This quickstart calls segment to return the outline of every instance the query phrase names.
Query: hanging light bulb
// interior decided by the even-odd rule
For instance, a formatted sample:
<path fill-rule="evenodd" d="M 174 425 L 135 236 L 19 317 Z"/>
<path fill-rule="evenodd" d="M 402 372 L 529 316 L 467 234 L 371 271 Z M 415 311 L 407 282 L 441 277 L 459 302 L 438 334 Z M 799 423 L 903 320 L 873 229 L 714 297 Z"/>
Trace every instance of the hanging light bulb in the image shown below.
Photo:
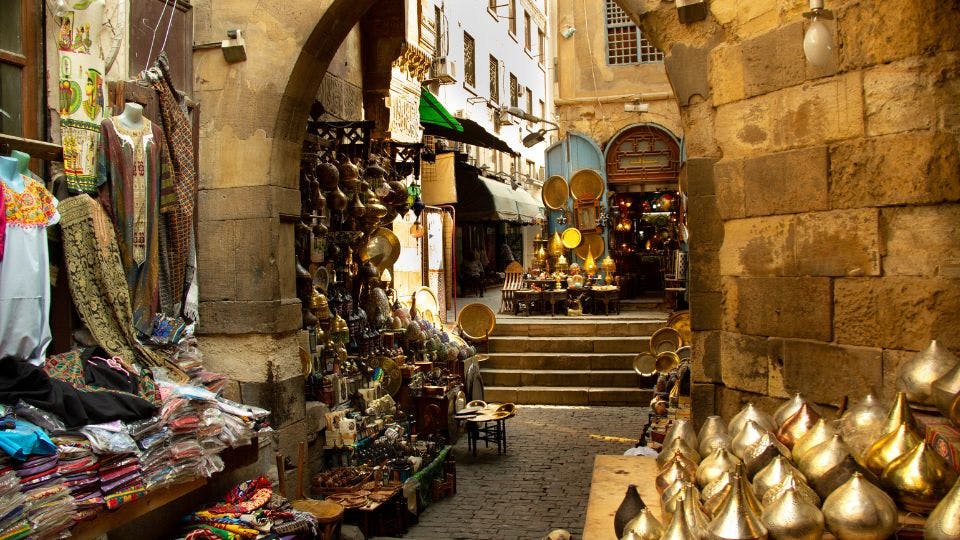
<path fill-rule="evenodd" d="M 832 59 L 834 46 L 831 31 L 823 21 L 833 19 L 833 14 L 830 10 L 824 9 L 824 0 L 810 0 L 810 12 L 804 13 L 804 17 L 812 19 L 805 34 L 803 44 L 804 52 L 807 60 L 810 64 L 820 67 L 828 65 Z"/>

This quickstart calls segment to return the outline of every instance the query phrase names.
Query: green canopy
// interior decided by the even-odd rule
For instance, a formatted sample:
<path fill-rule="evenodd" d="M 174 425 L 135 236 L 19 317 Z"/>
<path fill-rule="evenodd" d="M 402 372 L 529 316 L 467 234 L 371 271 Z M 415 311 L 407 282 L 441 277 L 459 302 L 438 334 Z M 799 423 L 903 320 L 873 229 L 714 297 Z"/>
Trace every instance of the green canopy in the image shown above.
<path fill-rule="evenodd" d="M 463 132 L 463 127 L 446 109 L 427 88 L 422 88 L 419 108 L 420 122 L 423 124 L 431 124 L 455 130 L 459 132 Z"/>

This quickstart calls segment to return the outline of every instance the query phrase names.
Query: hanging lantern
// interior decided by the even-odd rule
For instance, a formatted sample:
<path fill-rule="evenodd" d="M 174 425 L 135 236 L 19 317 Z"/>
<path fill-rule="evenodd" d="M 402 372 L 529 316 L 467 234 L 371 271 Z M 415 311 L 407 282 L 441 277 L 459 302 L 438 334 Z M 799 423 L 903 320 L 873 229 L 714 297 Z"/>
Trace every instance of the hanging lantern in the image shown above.
<path fill-rule="evenodd" d="M 591 277 L 596 274 L 597 270 L 597 266 L 596 262 L 592 253 L 592 248 L 588 248 L 588 254 L 583 266 L 583 269 L 586 274 Z"/>
<path fill-rule="evenodd" d="M 568 268 L 568 262 L 564 254 L 562 252 L 557 259 L 556 270 L 561 273 L 565 273 Z"/>
<path fill-rule="evenodd" d="M 549 250 L 551 255 L 555 257 L 560 255 L 563 251 L 563 244 L 560 237 L 559 232 L 555 232 L 553 237 L 549 243 Z"/>

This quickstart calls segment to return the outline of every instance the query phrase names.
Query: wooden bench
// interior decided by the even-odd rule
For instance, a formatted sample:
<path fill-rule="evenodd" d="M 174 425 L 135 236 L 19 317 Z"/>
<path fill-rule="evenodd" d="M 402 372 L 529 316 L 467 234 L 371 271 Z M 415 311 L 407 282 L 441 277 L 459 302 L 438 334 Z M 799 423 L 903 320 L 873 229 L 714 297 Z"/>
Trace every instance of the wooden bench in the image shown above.
<path fill-rule="evenodd" d="M 514 311 L 515 292 L 523 287 L 523 266 L 518 262 L 513 260 L 506 268 L 504 282 L 501 291 L 501 304 L 499 310 L 500 313 L 509 313 Z"/>

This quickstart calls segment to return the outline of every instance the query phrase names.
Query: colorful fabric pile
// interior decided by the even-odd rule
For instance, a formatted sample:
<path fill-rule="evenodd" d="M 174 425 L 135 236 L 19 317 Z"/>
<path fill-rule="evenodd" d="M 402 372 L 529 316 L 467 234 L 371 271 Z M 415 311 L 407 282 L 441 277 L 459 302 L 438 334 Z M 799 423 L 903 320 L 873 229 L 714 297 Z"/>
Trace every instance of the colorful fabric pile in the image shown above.
<path fill-rule="evenodd" d="M 20 491 L 19 477 L 14 470 L 11 461 L 5 458 L 0 461 L 0 540 L 15 540 L 25 537 L 30 531 L 30 525 L 26 517 L 24 510 L 26 499 Z"/>
<path fill-rule="evenodd" d="M 75 521 L 82 521 L 92 519 L 104 508 L 105 502 L 100 486 L 99 460 L 93 451 L 92 446 L 86 438 L 72 435 L 54 437 L 54 441 L 57 445 L 60 455 L 58 471 L 74 500 L 76 508 Z"/>
<path fill-rule="evenodd" d="M 319 526 L 318 521 L 310 514 L 294 510 L 286 499 L 273 492 L 272 486 L 265 476 L 261 476 L 255 479 L 243 482 L 232 489 L 225 497 L 225 502 L 184 517 L 184 532 L 186 540 L 252 539 L 267 534 L 285 538 L 317 538 Z"/>
<path fill-rule="evenodd" d="M 115 454 L 101 458 L 99 469 L 101 488 L 107 509 L 114 510 L 123 505 L 138 499 L 146 493 L 146 488 L 143 478 L 140 461 L 136 454 Z"/>
<path fill-rule="evenodd" d="M 22 462 L 14 464 L 14 468 L 19 479 L 20 489 L 25 498 L 24 510 L 32 530 L 30 536 L 38 538 L 54 538 L 74 524 L 75 502 L 59 471 L 59 455 L 55 452 L 48 455 L 34 455 Z"/>
<path fill-rule="evenodd" d="M 141 451 L 140 457 L 145 484 L 148 491 L 169 483 L 173 465 L 169 444 L 172 434 L 171 430 L 164 424 L 160 415 L 143 420 L 128 424 L 127 429 Z"/>

